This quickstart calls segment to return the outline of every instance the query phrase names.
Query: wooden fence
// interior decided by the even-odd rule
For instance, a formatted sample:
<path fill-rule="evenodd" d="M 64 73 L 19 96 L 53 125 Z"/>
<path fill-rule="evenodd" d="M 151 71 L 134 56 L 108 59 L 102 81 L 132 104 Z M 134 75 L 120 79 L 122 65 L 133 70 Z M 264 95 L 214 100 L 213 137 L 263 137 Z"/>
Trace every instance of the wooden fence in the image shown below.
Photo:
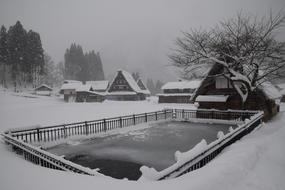
<path fill-rule="evenodd" d="M 249 119 L 249 118 L 257 113 L 257 111 L 237 110 L 224 110 L 206 109 L 190 110 L 180 109 L 177 109 L 173 110 L 173 118 L 178 119 L 201 119 L 210 120 L 210 119 L 214 120 L 233 121 L 244 121 L 245 119 Z"/>
<path fill-rule="evenodd" d="M 238 127 L 238 129 L 228 135 L 227 135 L 222 139 L 218 139 L 212 143 L 210 144 L 212 145 L 202 152 L 197 154 L 197 156 L 195 156 L 188 161 L 183 164 L 179 164 L 177 163 L 157 173 L 151 177 L 149 177 L 149 175 L 145 173 L 144 172 L 148 172 L 145 170 L 142 175 L 152 180 L 160 180 L 174 178 L 202 167 L 213 159 L 226 147 L 232 144 L 243 137 L 248 134 L 258 126 L 262 123 L 263 113 L 264 112 L 255 112 L 255 115 L 251 115 L 253 116 L 246 119 L 250 119 L 249 121 Z M 188 114 L 192 114 L 191 117 L 193 116 L 193 112 L 188 112 Z M 180 109 L 177 113 L 181 114 L 181 110 Z M 153 171 L 150 172 L 153 173 Z M 249 113 L 252 114 L 254 113 Z"/>
<path fill-rule="evenodd" d="M 173 117 L 173 110 L 164 110 L 160 111 L 140 114 L 129 115 L 121 117 L 117 117 L 105 119 L 73 123 L 53 126 L 24 129 L 6 131 L 5 134 L 10 134 L 11 136 L 29 143 L 38 142 L 47 142 L 54 141 L 66 138 L 71 136 L 82 135 L 89 135 L 109 131 L 117 128 L 121 128 L 147 122 L 154 121 L 163 120 L 168 119 Z"/>
<path fill-rule="evenodd" d="M 52 154 L 30 144 L 29 143 L 45 141 L 44 142 L 53 141 L 66 138 L 70 136 L 81 135 L 89 135 L 97 133 L 104 132 L 117 128 L 121 128 L 147 122 L 169 119 L 193 119 L 198 118 L 206 120 L 208 119 L 233 120 L 238 121 L 258 115 L 259 116 L 254 118 L 237 131 L 226 138 L 222 141 L 207 150 L 188 162 L 165 175 L 161 176 L 158 180 L 170 178 L 179 176 L 196 169 L 200 168 L 211 160 L 227 146 L 233 143 L 251 131 L 262 122 L 262 118 L 263 114 L 257 114 L 257 112 L 228 111 L 210 110 L 186 110 L 178 109 L 174 110 L 170 109 L 166 109 L 166 110 L 148 113 L 124 116 L 125 117 L 117 117 L 99 120 L 89 121 L 60 125 L 38 128 L 11 130 L 2 135 L 4 140 L 7 144 L 11 144 L 14 150 L 23 155 L 25 159 L 44 167 L 61 170 L 90 175 L 101 175 L 99 173 L 71 162 L 60 157 Z"/>
<path fill-rule="evenodd" d="M 23 155 L 25 160 L 31 161 L 35 164 L 45 167 L 58 170 L 69 171 L 76 173 L 89 175 L 96 176 L 94 175 L 103 176 L 97 172 L 85 167 L 78 165 L 63 158 L 59 156 L 54 155 L 37 147 L 31 145 L 22 141 L 5 134 L 1 134 L 3 137 L 4 141 L 8 144 L 12 145 L 14 151 L 15 151 L 19 154 Z"/>

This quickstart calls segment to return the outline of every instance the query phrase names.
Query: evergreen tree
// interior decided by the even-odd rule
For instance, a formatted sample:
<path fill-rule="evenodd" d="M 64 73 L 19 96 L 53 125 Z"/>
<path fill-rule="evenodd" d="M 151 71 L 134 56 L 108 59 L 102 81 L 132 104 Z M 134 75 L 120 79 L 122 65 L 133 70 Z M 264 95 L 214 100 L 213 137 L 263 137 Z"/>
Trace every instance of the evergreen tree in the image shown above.
<path fill-rule="evenodd" d="M 65 55 L 65 69 L 66 79 L 79 80 L 83 81 L 86 80 L 87 64 L 85 57 L 83 53 L 82 47 L 73 43 L 70 48 L 71 49 L 67 49 Z"/>
<path fill-rule="evenodd" d="M 25 68 L 24 72 L 27 72 L 27 79 L 29 82 L 33 82 L 34 86 L 35 86 L 39 85 L 41 78 L 44 74 L 44 66 L 45 62 L 44 57 L 44 51 L 42 47 L 40 36 L 39 34 L 31 30 L 27 33 L 27 56 L 28 62 L 25 66 Z"/>
<path fill-rule="evenodd" d="M 102 61 L 100 55 L 99 51 L 98 53 L 97 51 L 96 58 L 97 62 L 96 66 L 97 64 L 97 70 L 96 68 L 97 72 L 96 74 L 97 76 L 97 80 L 104 80 L 105 78 L 104 72 L 103 69 Z"/>
<path fill-rule="evenodd" d="M 1 79 L 2 86 L 5 88 L 7 88 L 7 73 L 8 59 L 9 57 L 7 39 L 8 41 L 7 33 L 6 29 L 4 25 L 2 25 L 0 32 L 0 58 L 1 74 L 2 78 Z"/>
<path fill-rule="evenodd" d="M 7 45 L 8 43 L 9 59 L 9 63 L 11 66 L 11 76 L 14 83 L 16 89 L 17 84 L 18 82 L 21 86 L 21 80 L 23 77 L 22 73 L 22 69 L 24 70 L 25 66 L 28 64 L 26 47 L 27 45 L 27 33 L 20 22 L 21 21 L 17 21 L 15 25 L 10 27 L 8 33 L 8 40 Z"/>
<path fill-rule="evenodd" d="M 104 75 L 102 63 L 99 53 L 95 53 L 94 50 L 90 52 L 83 54 L 82 46 L 74 44 L 71 44 L 71 45 L 70 49 L 67 49 L 65 55 L 65 78 L 68 79 L 78 80 L 82 81 L 93 80 L 104 80 Z"/>

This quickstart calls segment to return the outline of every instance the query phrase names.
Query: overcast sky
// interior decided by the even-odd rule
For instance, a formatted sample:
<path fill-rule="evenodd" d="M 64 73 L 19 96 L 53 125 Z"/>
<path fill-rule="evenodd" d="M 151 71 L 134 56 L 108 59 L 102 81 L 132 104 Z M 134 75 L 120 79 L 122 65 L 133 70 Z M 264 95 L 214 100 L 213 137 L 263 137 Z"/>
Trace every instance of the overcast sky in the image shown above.
<path fill-rule="evenodd" d="M 144 78 L 151 77 L 155 79 L 160 79 L 164 81 L 176 80 L 178 77 L 171 67 L 167 66 L 170 62 L 167 56 L 171 51 L 176 37 L 179 36 L 181 31 L 186 31 L 192 28 L 208 28 L 213 26 L 222 20 L 233 16 L 239 11 L 249 12 L 254 15 L 264 15 L 271 10 L 276 11 L 285 8 L 285 0 L 76 0 L 48 0 L 44 1 L 40 0 L 0 0 L 0 25 L 4 24 L 7 28 L 20 20 L 23 25 L 27 30 L 31 29 L 40 33 L 44 50 L 51 56 L 55 62 L 64 61 L 64 51 L 74 42 L 82 45 L 84 51 L 94 50 L 100 52 L 106 76 L 111 77 L 117 69 L 121 68 L 131 72 L 138 71 L 142 74 Z M 280 33 L 279 38 L 285 40 L 285 29 Z"/>

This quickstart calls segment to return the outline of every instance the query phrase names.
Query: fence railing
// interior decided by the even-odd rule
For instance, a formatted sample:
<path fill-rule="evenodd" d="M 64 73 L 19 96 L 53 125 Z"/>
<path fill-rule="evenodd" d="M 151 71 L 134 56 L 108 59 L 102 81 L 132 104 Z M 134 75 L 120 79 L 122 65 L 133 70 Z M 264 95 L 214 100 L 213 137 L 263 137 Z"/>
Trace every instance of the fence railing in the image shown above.
<path fill-rule="evenodd" d="M 117 117 L 105 119 L 81 122 L 68 124 L 44 127 L 39 128 L 19 129 L 7 131 L 2 135 L 6 143 L 11 144 L 14 150 L 23 155 L 25 159 L 42 166 L 54 169 L 69 171 L 90 175 L 102 175 L 97 172 L 68 161 L 61 157 L 52 154 L 30 144 L 28 143 L 39 142 L 45 142 L 54 141 L 78 135 L 89 135 L 97 133 L 109 131 L 117 128 L 121 128 L 147 122 L 170 119 L 185 120 L 198 119 L 209 120 L 224 120 L 243 121 L 252 117 L 250 122 L 246 122 L 223 140 L 216 142 L 206 150 L 189 161 L 178 167 L 174 166 L 172 167 L 157 173 L 157 180 L 165 179 L 175 177 L 199 168 L 206 164 L 211 160 L 225 147 L 231 144 L 248 133 L 261 123 L 261 120 L 263 116 L 260 112 L 248 111 L 231 111 L 209 110 L 199 110 L 167 109 L 161 111 Z"/>
<path fill-rule="evenodd" d="M 139 114 L 129 115 L 127 116 L 110 118 L 90 121 L 81 122 L 66 124 L 45 127 L 41 127 L 26 129 L 22 129 L 6 131 L 5 134 L 10 134 L 11 136 L 29 143 L 38 142 L 45 142 L 54 141 L 66 138 L 71 136 L 82 135 L 89 135 L 109 131 L 117 128 L 121 128 L 138 124 L 153 121 L 163 120 L 168 119 L 173 117 L 173 110 L 163 110 L 161 111 Z"/>
<path fill-rule="evenodd" d="M 237 121 L 244 121 L 244 120 L 249 118 L 255 114 L 257 113 L 257 111 L 237 110 L 226 110 L 206 109 L 190 110 L 180 109 L 177 109 L 173 110 L 173 117 L 177 119 L 203 119 L 210 120 L 208 119 L 217 120 Z"/>
<path fill-rule="evenodd" d="M 142 172 L 142 178 L 153 180 L 161 180 L 165 179 L 174 178 L 202 167 L 213 159 L 225 148 L 249 133 L 262 123 L 263 112 L 255 112 L 256 114 L 251 116 L 246 122 L 235 129 L 230 131 L 229 133 L 213 142 L 208 145 L 204 145 L 204 149 L 199 150 L 190 157 L 188 161 L 180 161 L 178 157 L 175 164 L 159 172 L 144 166 L 141 170 Z M 192 153 L 188 151 L 188 155 Z M 193 152 L 193 149 L 189 150 Z M 177 112 L 180 113 L 182 112 Z"/>
<path fill-rule="evenodd" d="M 58 170 L 69 171 L 76 173 L 90 175 L 95 176 L 95 175 L 99 176 L 103 176 L 103 175 L 95 171 L 76 164 L 65 159 L 59 156 L 54 155 L 37 147 L 31 145 L 22 141 L 5 134 L 2 134 L 4 140 L 7 144 L 11 144 L 14 150 L 15 151 L 19 154 L 23 155 L 26 161 L 27 160 L 32 162 L 35 164 L 45 167 Z"/>

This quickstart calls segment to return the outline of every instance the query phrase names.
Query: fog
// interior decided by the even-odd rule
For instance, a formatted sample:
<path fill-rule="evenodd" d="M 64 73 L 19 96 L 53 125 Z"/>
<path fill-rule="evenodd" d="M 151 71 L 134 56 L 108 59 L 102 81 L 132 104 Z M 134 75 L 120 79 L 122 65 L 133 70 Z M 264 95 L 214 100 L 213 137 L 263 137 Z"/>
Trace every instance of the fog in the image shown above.
<path fill-rule="evenodd" d="M 208 28 L 213 26 L 220 21 L 233 16 L 239 11 L 249 12 L 253 15 L 264 15 L 271 10 L 275 11 L 285 8 L 285 0 L 167 0 L 88 0 L 80 1 L 62 0 L 58 1 L 54 0 L 45 1 L 35 0 L 0 0 L 0 25 L 4 24 L 7 28 L 20 20 L 23 25 L 26 29 L 31 29 L 40 33 L 44 49 L 52 57 L 55 62 L 63 61 L 65 50 L 74 42 L 82 45 L 84 51 L 94 50 L 100 52 L 103 63 L 105 74 L 109 79 L 117 69 L 121 68 L 131 72 L 138 71 L 145 78 L 149 77 L 166 81 L 176 80 L 179 77 L 174 68 L 169 66 L 171 63 L 167 56 L 174 47 L 175 38 L 180 35 L 182 31 L 188 30 L 192 28 Z M 277 36 L 285 41 L 285 29 Z"/>

